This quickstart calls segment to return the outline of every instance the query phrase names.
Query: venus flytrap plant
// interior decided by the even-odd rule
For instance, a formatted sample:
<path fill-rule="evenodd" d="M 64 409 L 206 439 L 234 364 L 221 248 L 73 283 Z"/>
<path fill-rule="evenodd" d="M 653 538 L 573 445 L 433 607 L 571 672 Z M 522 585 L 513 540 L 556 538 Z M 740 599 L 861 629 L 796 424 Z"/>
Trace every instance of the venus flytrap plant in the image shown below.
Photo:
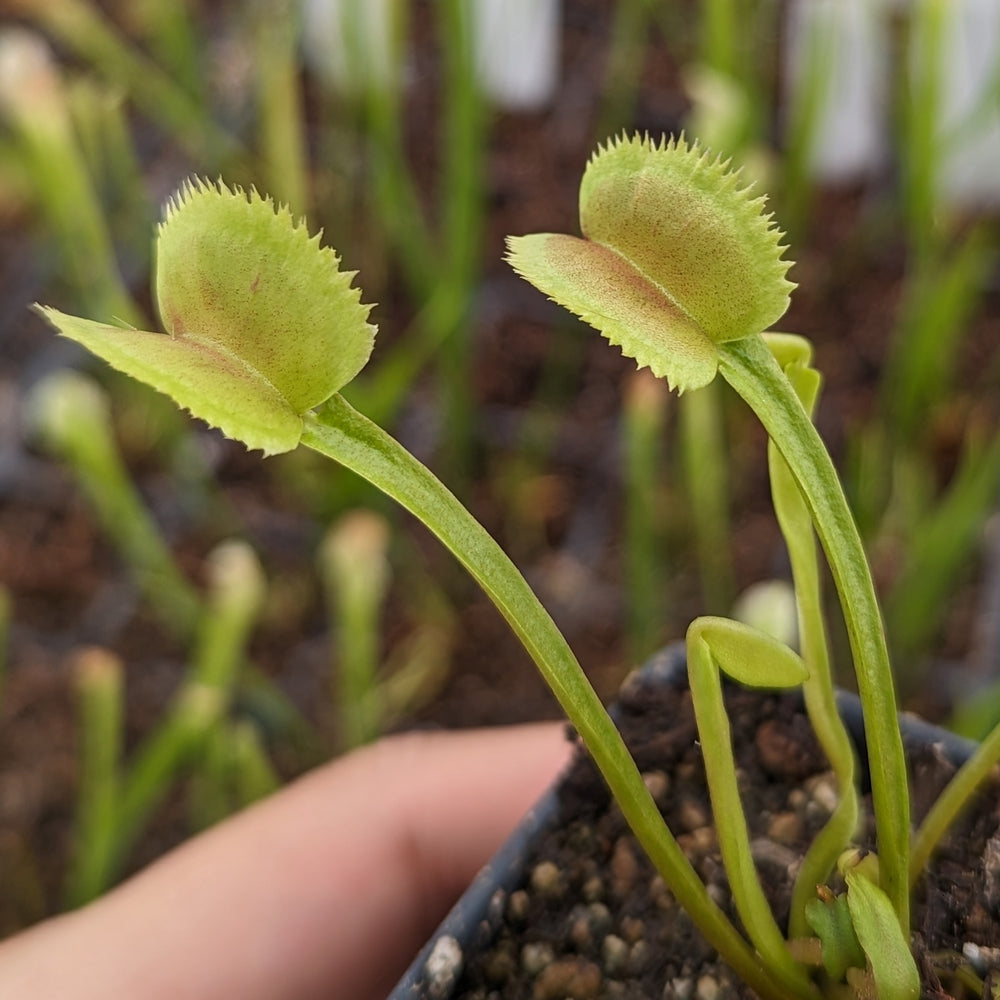
<path fill-rule="evenodd" d="M 42 308 L 54 326 L 120 369 L 167 393 L 188 410 L 251 447 L 275 454 L 303 444 L 366 478 L 423 522 L 474 576 L 522 641 L 584 741 L 633 831 L 683 908 L 745 983 L 764 999 L 817 998 L 820 989 L 790 950 L 763 900 L 743 825 L 720 691 L 720 669 L 751 685 L 805 686 L 807 703 L 841 782 L 851 773 L 830 705 L 824 634 L 820 625 L 813 528 L 824 545 L 847 621 L 864 709 L 878 838 L 878 871 L 849 869 L 846 903 L 831 909 L 833 926 L 846 911 L 868 968 L 845 966 L 843 974 L 898 1000 L 914 998 L 915 966 L 893 946 L 883 958 L 873 940 L 908 941 L 909 801 L 893 688 L 880 616 L 864 552 L 835 471 L 808 415 L 818 385 L 802 340 L 762 335 L 787 309 L 790 288 L 779 232 L 726 166 L 680 140 L 658 145 L 640 138 L 615 140 L 593 158 L 580 188 L 583 238 L 546 234 L 511 239 L 510 259 L 517 270 L 679 391 L 698 389 L 721 374 L 753 408 L 771 438 L 775 497 L 784 532 L 793 537 L 805 659 L 756 631 L 721 619 L 698 619 L 689 634 L 691 682 L 724 856 L 749 942 L 716 904 L 666 826 L 620 736 L 549 615 L 502 550 L 433 474 L 339 394 L 369 358 L 375 336 L 367 312 L 335 254 L 262 196 L 193 180 L 170 203 L 157 237 L 155 296 L 167 335 L 106 325 Z M 847 804 L 806 864 L 810 875 L 829 873 L 841 835 L 848 846 L 856 806 Z M 825 914 L 792 918 L 814 929 L 826 949 Z M 799 889 L 795 905 L 808 910 Z"/>
<path fill-rule="evenodd" d="M 220 184 L 192 181 L 169 204 L 157 234 L 155 296 L 166 334 L 117 327 L 42 308 L 41 313 L 62 333 L 87 346 L 113 366 L 172 396 L 180 405 L 248 446 L 274 454 L 304 444 L 362 476 L 420 519 L 468 569 L 515 631 L 588 747 L 643 846 L 708 938 L 751 987 L 765 998 L 787 997 L 710 895 L 665 824 L 617 730 L 561 634 L 511 561 L 457 499 L 421 464 L 384 431 L 351 407 L 339 392 L 367 361 L 375 333 L 350 274 L 338 271 L 338 257 L 292 221 L 291 214 L 255 193 L 232 192 Z"/>
<path fill-rule="evenodd" d="M 374 328 L 366 322 L 368 311 L 350 285 L 353 274 L 338 271 L 336 255 L 294 224 L 287 208 L 274 213 L 272 204 L 252 190 L 249 197 L 235 196 L 222 187 L 193 180 L 168 204 L 156 244 L 156 295 L 159 314 L 168 335 L 105 325 L 44 308 L 40 312 L 61 331 L 121 370 L 171 396 L 181 406 L 265 455 L 292 450 L 302 438 L 306 413 L 336 392 L 365 365 L 374 343 Z"/>
<path fill-rule="evenodd" d="M 725 165 L 679 139 L 661 144 L 638 138 L 614 141 L 592 158 L 580 188 L 581 224 L 585 239 L 551 233 L 510 239 L 510 262 L 525 278 L 599 329 L 609 341 L 682 392 L 706 385 L 720 372 L 753 409 L 792 472 L 825 548 L 843 606 L 865 709 L 881 848 L 896 856 L 885 865 L 884 880 L 902 924 L 907 923 L 908 807 L 905 770 L 884 633 L 865 554 L 833 465 L 801 402 L 760 334 L 786 311 L 791 287 L 778 231 L 763 213 L 763 198 L 752 199 Z"/>
<path fill-rule="evenodd" d="M 591 159 L 580 188 L 581 238 L 556 234 L 538 234 L 509 240 L 511 263 L 522 276 L 595 327 L 626 354 L 682 392 L 709 384 L 719 372 L 755 411 L 791 475 L 825 549 L 844 611 L 864 710 L 881 867 L 880 882 L 904 940 L 909 932 L 909 805 L 906 774 L 884 633 L 866 556 L 836 473 L 797 393 L 761 334 L 786 311 L 790 287 L 779 233 L 763 211 L 763 199 L 752 199 L 726 165 L 680 139 L 658 144 L 639 137 L 612 141 Z M 820 716 L 831 711 L 825 698 L 812 698 Z M 777 950 L 768 945 L 767 963 L 780 961 Z"/>

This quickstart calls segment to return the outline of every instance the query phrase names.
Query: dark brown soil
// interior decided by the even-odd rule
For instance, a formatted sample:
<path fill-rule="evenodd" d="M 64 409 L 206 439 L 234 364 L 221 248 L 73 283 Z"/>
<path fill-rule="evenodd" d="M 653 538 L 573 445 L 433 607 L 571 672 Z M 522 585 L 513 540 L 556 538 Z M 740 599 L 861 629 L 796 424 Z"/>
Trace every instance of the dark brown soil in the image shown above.
<path fill-rule="evenodd" d="M 621 1000 L 726 1000 L 752 997 L 700 936 L 637 845 L 589 758 L 582 751 L 559 793 L 559 816 L 527 861 L 525 883 L 505 900 L 505 919 L 490 950 L 470 960 L 454 996 L 469 1000 L 548 1000 L 602 998 Z M 835 799 L 835 784 L 796 697 L 764 695 L 733 688 L 726 692 L 745 808 L 761 879 L 780 923 L 786 922 L 793 872 L 804 846 L 823 824 Z M 914 896 L 913 937 L 926 979 L 925 1000 L 968 996 L 948 972 L 964 955 L 974 955 L 977 975 L 1000 984 L 1000 777 L 998 773 L 938 852 Z M 624 736 L 669 824 L 717 901 L 733 914 L 715 837 L 687 687 L 652 686 L 637 681 L 624 685 L 619 720 Z M 910 756 L 911 778 L 919 793 L 917 821 L 954 769 L 932 744 Z M 873 848 L 870 821 L 859 842 Z"/>

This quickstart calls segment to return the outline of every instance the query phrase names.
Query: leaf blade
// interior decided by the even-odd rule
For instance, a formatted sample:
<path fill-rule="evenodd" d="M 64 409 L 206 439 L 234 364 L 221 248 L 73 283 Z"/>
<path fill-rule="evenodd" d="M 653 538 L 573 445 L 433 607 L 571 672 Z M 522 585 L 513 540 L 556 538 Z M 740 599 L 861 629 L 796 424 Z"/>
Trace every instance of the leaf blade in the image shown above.
<path fill-rule="evenodd" d="M 730 169 L 730 163 L 679 137 L 657 143 L 646 136 L 622 136 L 599 148 L 587 166 L 580 188 L 580 218 L 583 235 L 624 255 L 650 281 L 665 292 L 716 343 L 742 338 L 767 329 L 786 312 L 794 284 L 785 279 L 792 262 L 783 259 L 782 234 L 764 210 L 764 197 L 752 197 L 748 186 L 740 187 L 740 172 Z"/>
<path fill-rule="evenodd" d="M 259 448 L 266 454 L 275 454 L 294 449 L 302 434 L 302 419 L 275 388 L 258 372 L 216 345 L 207 344 L 192 337 L 180 339 L 162 334 L 112 326 L 65 314 L 50 307 L 37 306 L 39 313 L 63 335 L 81 344 L 116 369 L 168 395 L 189 412 L 251 448 Z"/>
<path fill-rule="evenodd" d="M 866 876 L 856 871 L 848 871 L 845 875 L 849 911 L 856 935 L 869 961 L 878 996 L 884 1000 L 915 1000 L 920 994 L 919 974 L 889 897 Z"/>
<path fill-rule="evenodd" d="M 278 390 L 298 415 L 322 403 L 354 377 L 367 362 L 374 345 L 375 327 L 367 322 L 371 306 L 360 303 L 360 289 L 351 287 L 355 272 L 339 271 L 340 259 L 331 248 L 319 246 L 320 234 L 310 237 L 303 221 L 296 224 L 289 209 L 251 189 L 249 193 L 193 178 L 170 201 L 157 231 L 155 295 L 163 328 L 178 340 L 194 336 L 216 345 L 249 363 Z"/>
<path fill-rule="evenodd" d="M 681 392 L 709 384 L 717 370 L 717 352 L 714 344 L 678 306 L 620 254 L 597 243 L 564 234 L 537 234 L 508 238 L 508 260 L 516 272 L 560 304 L 597 329 L 641 367 L 647 367 Z"/>

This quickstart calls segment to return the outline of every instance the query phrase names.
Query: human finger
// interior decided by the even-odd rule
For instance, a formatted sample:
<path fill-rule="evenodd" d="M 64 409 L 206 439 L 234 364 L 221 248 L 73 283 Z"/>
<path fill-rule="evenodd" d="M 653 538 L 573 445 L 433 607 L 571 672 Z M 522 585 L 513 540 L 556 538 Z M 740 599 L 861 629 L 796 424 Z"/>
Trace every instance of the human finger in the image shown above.
<path fill-rule="evenodd" d="M 243 1000 L 363 1000 L 384 996 L 427 934 L 568 758 L 569 747 L 557 723 L 499 729 L 391 737 L 318 769 L 257 806 L 197 837 L 91 906 L 52 921 L 0 947 L 0 995 L 86 1000 L 116 996 L 141 996 L 150 1000 L 220 1000 L 238 995 Z"/>

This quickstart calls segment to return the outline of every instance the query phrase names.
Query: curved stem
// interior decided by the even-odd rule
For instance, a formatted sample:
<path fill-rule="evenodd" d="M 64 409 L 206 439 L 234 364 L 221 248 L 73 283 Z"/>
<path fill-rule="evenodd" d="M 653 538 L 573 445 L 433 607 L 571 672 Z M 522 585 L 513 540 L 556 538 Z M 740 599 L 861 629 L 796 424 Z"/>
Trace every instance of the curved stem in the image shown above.
<path fill-rule="evenodd" d="M 777 978 L 799 997 L 815 996 L 814 990 L 801 965 L 794 960 L 770 907 L 754 863 L 747 821 L 739 793 L 729 718 L 724 701 L 721 674 L 728 667 L 723 654 L 717 654 L 713 640 L 725 637 L 725 632 L 736 632 L 741 655 L 749 663 L 757 658 L 749 630 L 723 619 L 706 617 L 694 620 L 687 633 L 688 676 L 720 850 L 736 908 L 748 935 Z M 766 644 L 761 651 L 764 662 L 771 651 Z M 789 654 L 801 666 L 798 657 L 789 650 Z M 795 683 L 801 682 L 801 675 L 795 674 Z"/>
<path fill-rule="evenodd" d="M 942 837 L 970 800 L 979 784 L 987 778 L 1000 758 L 1000 725 L 997 725 L 952 778 L 939 796 L 919 827 L 913 842 L 910 864 L 910 883 L 915 884 Z"/>
<path fill-rule="evenodd" d="M 826 881 L 838 858 L 855 834 L 858 816 L 858 796 L 854 781 L 855 761 L 853 746 L 837 708 L 829 657 L 815 538 L 810 512 L 789 468 L 774 443 L 768 443 L 769 468 L 774 509 L 789 555 L 798 612 L 801 654 L 809 672 L 803 691 L 806 709 L 819 743 L 832 767 L 838 785 L 839 801 L 829 820 L 811 844 L 801 864 L 793 890 L 789 922 L 789 937 L 808 937 L 811 931 L 804 915 L 807 903 L 816 897 L 816 885 Z M 819 386 L 819 374 L 800 361 L 783 369 L 810 416 Z"/>
<path fill-rule="evenodd" d="M 306 415 L 302 443 L 359 474 L 411 512 L 443 542 L 474 577 L 512 627 L 535 662 L 600 769 L 633 832 L 676 897 L 705 936 L 749 986 L 766 1000 L 788 1000 L 793 994 L 777 985 L 750 947 L 712 898 L 663 821 L 624 742 L 557 627 L 503 550 L 436 477 L 386 433 L 336 395 L 317 412 Z"/>
<path fill-rule="evenodd" d="M 796 394 L 760 335 L 719 345 L 720 372 L 755 412 L 787 463 L 805 499 L 829 561 L 847 625 L 864 713 L 883 889 L 889 897 L 905 934 L 909 928 L 909 804 L 907 776 L 883 625 L 868 564 L 859 535 L 831 459 Z"/>

